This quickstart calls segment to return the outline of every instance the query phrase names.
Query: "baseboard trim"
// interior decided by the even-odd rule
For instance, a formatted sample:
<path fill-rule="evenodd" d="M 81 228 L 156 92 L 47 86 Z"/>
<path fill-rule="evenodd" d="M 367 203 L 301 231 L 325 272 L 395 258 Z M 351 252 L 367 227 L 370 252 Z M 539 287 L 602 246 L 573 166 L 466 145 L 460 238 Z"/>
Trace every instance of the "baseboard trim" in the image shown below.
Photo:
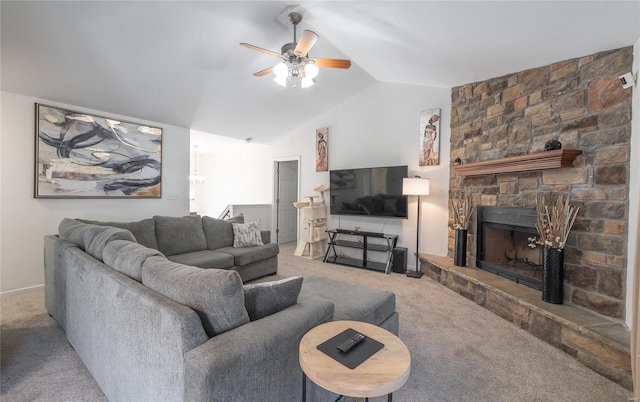
<path fill-rule="evenodd" d="M 44 287 L 44 284 L 39 284 L 41 285 L 36 285 L 28 287 L 12 290 L 1 292 L 0 293 L 0 297 L 3 297 L 12 295 L 16 294 L 35 290 Z"/>

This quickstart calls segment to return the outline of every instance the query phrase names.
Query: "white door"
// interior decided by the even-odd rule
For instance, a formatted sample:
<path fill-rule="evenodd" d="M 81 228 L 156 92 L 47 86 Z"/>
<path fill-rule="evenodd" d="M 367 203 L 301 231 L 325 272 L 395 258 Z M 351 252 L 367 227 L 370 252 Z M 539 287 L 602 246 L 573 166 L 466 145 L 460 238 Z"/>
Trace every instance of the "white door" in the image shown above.
<path fill-rule="evenodd" d="M 292 204 L 297 201 L 298 193 L 298 161 L 282 161 L 278 163 L 278 179 L 277 183 L 278 187 L 277 206 L 277 219 L 276 236 L 278 245 L 279 244 L 297 241 L 297 209 Z"/>

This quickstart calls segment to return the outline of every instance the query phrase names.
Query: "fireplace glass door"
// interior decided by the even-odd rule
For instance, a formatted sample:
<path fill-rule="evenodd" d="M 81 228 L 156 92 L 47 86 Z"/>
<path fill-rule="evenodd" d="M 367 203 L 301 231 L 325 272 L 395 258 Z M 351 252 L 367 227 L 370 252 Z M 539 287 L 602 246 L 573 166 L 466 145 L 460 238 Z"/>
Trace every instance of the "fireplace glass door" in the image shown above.
<path fill-rule="evenodd" d="M 493 272 L 499 275 L 537 289 L 541 289 L 540 285 L 542 280 L 542 253 L 540 247 L 530 248 L 529 238 L 536 236 L 537 232 L 526 228 L 490 223 L 484 225 L 485 246 L 483 262 L 489 267 L 483 268 Z"/>
<path fill-rule="evenodd" d="M 478 227 L 478 245 L 476 260 L 477 266 L 482 269 L 541 291 L 542 275 L 542 250 L 540 246 L 532 247 L 529 239 L 534 237 L 538 234 L 533 226 L 532 221 L 531 211 L 526 209 L 506 208 L 498 208 L 494 207 L 479 214 Z"/>

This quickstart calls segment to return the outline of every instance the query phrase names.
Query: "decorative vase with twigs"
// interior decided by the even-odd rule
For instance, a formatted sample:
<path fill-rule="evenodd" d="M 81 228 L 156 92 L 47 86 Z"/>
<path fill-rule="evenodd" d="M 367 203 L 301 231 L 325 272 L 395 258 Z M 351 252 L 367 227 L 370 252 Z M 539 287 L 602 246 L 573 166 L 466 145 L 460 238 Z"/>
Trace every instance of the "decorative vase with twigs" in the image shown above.
<path fill-rule="evenodd" d="M 543 245 L 543 268 L 542 297 L 543 301 L 555 304 L 563 304 L 563 252 L 568 236 L 578 213 L 580 207 L 569 205 L 570 197 L 566 194 L 560 194 L 556 196 L 538 196 L 536 204 L 537 221 L 535 225 L 538 233 L 537 237 L 529 238 L 531 248 Z"/>
<path fill-rule="evenodd" d="M 454 265 L 459 266 L 466 266 L 466 259 L 467 233 L 471 215 L 475 207 L 472 203 L 471 196 L 468 195 L 463 198 L 455 198 L 451 199 L 450 210 L 453 220 L 452 227 L 455 231 L 454 256 Z"/>

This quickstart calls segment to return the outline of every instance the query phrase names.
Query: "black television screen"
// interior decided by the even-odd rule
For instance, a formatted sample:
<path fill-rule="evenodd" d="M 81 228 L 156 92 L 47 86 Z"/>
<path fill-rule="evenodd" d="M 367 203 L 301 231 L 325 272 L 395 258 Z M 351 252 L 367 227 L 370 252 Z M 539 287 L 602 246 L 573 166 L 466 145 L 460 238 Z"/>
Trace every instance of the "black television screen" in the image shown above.
<path fill-rule="evenodd" d="M 335 170 L 330 170 L 330 213 L 334 215 L 351 215 L 398 218 L 407 218 L 407 196 L 402 195 L 403 178 L 408 177 L 408 165 L 401 166 L 366 168 Z"/>

